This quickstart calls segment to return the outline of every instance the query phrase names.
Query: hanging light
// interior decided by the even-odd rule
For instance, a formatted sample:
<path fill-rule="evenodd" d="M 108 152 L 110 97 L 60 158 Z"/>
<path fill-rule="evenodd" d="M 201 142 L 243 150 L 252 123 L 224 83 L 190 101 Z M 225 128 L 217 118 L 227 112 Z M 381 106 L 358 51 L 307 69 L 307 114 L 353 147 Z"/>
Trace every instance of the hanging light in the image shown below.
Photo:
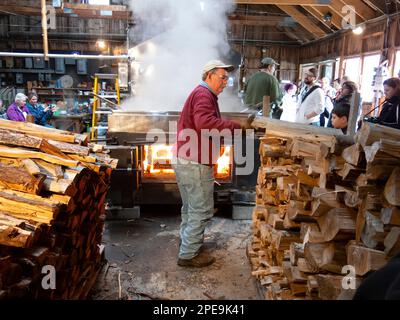
<path fill-rule="evenodd" d="M 101 49 L 101 50 L 106 48 L 106 42 L 103 40 L 99 40 L 96 42 L 96 46 L 100 49 Z"/>
<path fill-rule="evenodd" d="M 364 31 L 364 27 L 360 26 L 357 27 L 352 30 L 354 34 L 359 35 L 363 33 Z"/>

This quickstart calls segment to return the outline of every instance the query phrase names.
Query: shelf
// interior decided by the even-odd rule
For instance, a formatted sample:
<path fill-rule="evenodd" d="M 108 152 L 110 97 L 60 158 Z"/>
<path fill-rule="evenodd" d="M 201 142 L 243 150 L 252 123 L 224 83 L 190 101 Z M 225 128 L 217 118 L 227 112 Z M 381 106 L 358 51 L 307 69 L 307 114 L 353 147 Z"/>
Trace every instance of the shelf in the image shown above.
<path fill-rule="evenodd" d="M 32 87 L 32 89 L 39 90 L 75 90 L 88 91 L 92 91 L 92 88 L 64 88 L 48 87 Z"/>
<path fill-rule="evenodd" d="M 0 69 L 0 73 L 54 73 L 55 71 L 51 69 Z"/>

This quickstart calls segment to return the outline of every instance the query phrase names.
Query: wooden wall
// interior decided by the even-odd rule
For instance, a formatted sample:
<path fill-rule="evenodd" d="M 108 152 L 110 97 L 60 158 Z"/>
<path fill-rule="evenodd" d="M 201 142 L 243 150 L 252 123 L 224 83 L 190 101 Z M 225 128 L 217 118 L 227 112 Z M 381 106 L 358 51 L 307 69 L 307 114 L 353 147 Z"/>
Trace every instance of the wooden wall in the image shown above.
<path fill-rule="evenodd" d="M 341 32 L 331 37 L 301 47 L 299 51 L 299 60 L 300 64 L 317 62 L 339 57 L 348 57 L 373 53 L 382 52 L 385 58 L 389 59 L 391 68 L 393 65 L 393 55 L 398 47 L 400 47 L 400 32 L 398 32 L 398 21 L 399 17 L 392 17 L 388 27 L 386 19 L 380 20 L 376 22 L 368 24 L 364 33 L 360 35 L 356 35 L 349 31 Z"/>
<path fill-rule="evenodd" d="M 296 81 L 298 72 L 299 60 L 299 48 L 292 46 L 288 47 L 282 46 L 255 46 L 247 45 L 242 49 L 242 45 L 234 45 L 234 49 L 245 57 L 245 77 L 247 78 L 259 70 L 261 60 L 265 57 L 270 57 L 277 61 L 280 65 L 277 69 L 277 76 L 279 80 L 285 80 Z"/>

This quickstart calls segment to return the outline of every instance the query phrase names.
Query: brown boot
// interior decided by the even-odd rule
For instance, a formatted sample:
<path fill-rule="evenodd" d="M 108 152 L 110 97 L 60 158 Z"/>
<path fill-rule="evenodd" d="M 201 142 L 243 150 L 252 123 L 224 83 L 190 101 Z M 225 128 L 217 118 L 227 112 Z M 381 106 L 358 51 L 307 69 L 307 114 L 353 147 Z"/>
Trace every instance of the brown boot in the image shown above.
<path fill-rule="evenodd" d="M 177 262 L 178 265 L 184 267 L 195 267 L 199 268 L 208 266 L 212 264 L 215 260 L 215 258 L 210 256 L 205 252 L 200 252 L 198 255 L 191 259 L 183 259 L 179 258 Z"/>

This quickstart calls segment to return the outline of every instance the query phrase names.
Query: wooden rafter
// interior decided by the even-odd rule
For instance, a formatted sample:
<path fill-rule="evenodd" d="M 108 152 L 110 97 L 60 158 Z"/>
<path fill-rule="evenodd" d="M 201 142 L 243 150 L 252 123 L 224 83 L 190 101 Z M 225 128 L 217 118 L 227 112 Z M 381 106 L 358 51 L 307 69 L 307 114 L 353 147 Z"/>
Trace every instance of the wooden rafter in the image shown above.
<path fill-rule="evenodd" d="M 260 4 L 281 5 L 307 5 L 316 6 L 325 6 L 327 5 L 326 1 L 316 0 L 274 0 L 276 1 L 270 0 L 235 0 L 237 4 L 255 4 L 253 5 Z M 330 1 L 331 3 L 336 1 Z"/>
<path fill-rule="evenodd" d="M 334 23 L 330 23 L 324 20 L 324 14 L 323 14 L 318 10 L 314 7 L 310 6 L 304 6 L 303 8 L 309 13 L 317 19 L 324 25 L 328 28 L 331 29 L 332 29 L 332 24 Z"/>
<path fill-rule="evenodd" d="M 326 35 L 326 33 L 311 21 L 310 22 L 309 18 L 299 11 L 294 6 L 278 5 L 277 5 L 281 10 L 289 15 L 301 25 L 301 26 L 314 35 L 318 38 L 322 37 Z"/>
<path fill-rule="evenodd" d="M 321 17 L 325 16 L 328 12 L 331 13 L 332 16 L 331 21 L 332 25 L 336 27 L 338 29 L 342 29 L 342 17 L 340 16 L 333 10 L 329 7 L 325 7 L 319 6 L 318 7 L 304 6 L 303 8 L 307 10 L 310 8 L 312 8 L 314 12 L 317 12 Z"/>
<path fill-rule="evenodd" d="M 279 16 L 272 16 L 252 15 L 230 15 L 228 16 L 229 22 L 233 25 L 238 25 L 259 26 L 275 26 L 282 22 L 283 21 L 285 17 Z"/>
<path fill-rule="evenodd" d="M 75 14 L 83 18 L 111 19 L 128 19 L 131 17 L 131 13 L 126 6 L 117 5 L 107 6 L 97 6 L 78 4 L 70 4 L 66 3 L 63 8 L 70 9 L 72 14 Z M 40 6 L 20 6 L 4 5 L 0 5 L 0 13 L 17 14 L 31 16 L 41 16 L 41 10 Z M 70 16 L 70 14 L 65 12 L 63 9 L 56 8 L 56 16 Z M 102 13 L 106 11 L 111 13 L 111 15 L 103 15 Z"/>

